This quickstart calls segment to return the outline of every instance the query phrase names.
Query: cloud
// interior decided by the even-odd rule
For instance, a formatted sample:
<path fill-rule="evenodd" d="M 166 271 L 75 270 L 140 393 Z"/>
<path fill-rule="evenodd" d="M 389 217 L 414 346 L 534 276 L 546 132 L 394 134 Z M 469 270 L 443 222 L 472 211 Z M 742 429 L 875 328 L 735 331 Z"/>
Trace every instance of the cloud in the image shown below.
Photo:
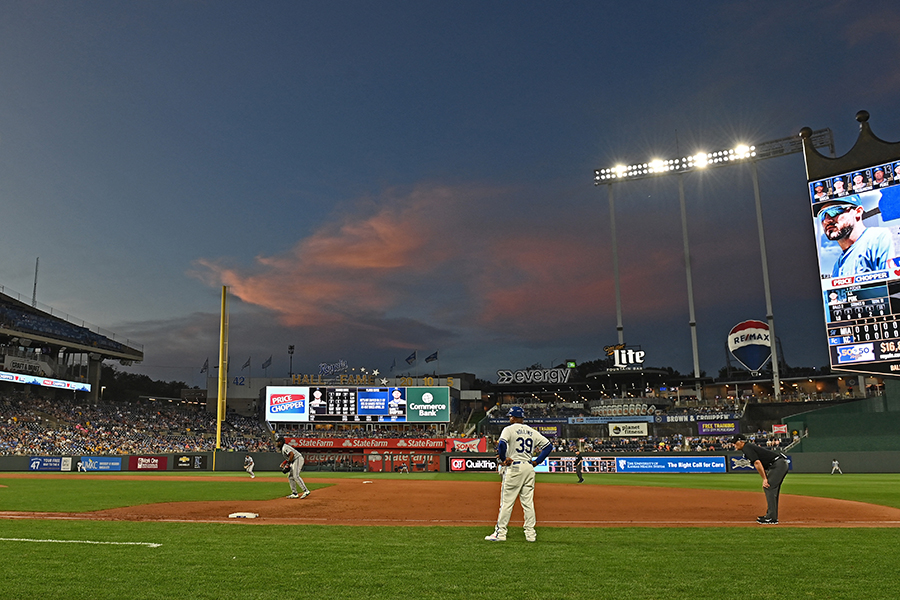
<path fill-rule="evenodd" d="M 591 227 L 566 219 L 554 225 L 541 218 L 523 218 L 506 207 L 517 205 L 516 190 L 494 188 L 422 186 L 405 193 L 389 192 L 376 200 L 361 200 L 280 255 L 257 257 L 252 267 L 243 268 L 231 265 L 228 259 L 199 259 L 195 274 L 211 285 L 229 285 L 231 294 L 247 304 L 270 310 L 284 327 L 345 327 L 387 330 L 387 324 L 404 321 L 407 328 L 417 321 L 435 328 L 460 331 L 471 325 L 503 331 L 512 323 L 541 318 L 551 325 L 559 318 L 568 321 L 596 308 L 596 299 L 605 283 L 597 280 L 603 263 Z M 387 343 L 402 346 L 415 342 L 396 332 Z M 564 299 L 571 312 L 566 316 L 557 309 Z"/>
<path fill-rule="evenodd" d="M 539 201 L 521 189 L 421 185 L 407 192 L 389 191 L 379 198 L 362 200 L 347 208 L 282 254 L 258 257 L 250 268 L 229 266 L 227 259 L 199 259 L 196 275 L 213 285 L 226 285 L 243 303 L 263 309 L 283 326 L 309 332 L 311 339 L 351 344 L 354 339 L 383 348 L 412 348 L 485 339 L 495 342 L 532 344 L 608 330 L 616 314 L 611 249 L 605 212 L 562 207 L 557 203 Z M 628 319 L 662 319 L 687 313 L 686 285 L 680 231 L 668 215 L 650 215 L 635 235 L 624 235 L 619 242 L 622 299 Z M 725 275 L 723 279 L 759 269 L 759 260 L 734 233 L 727 244 L 700 235 L 692 257 L 696 277 Z M 746 294 L 737 279 L 734 285 L 717 286 L 697 299 L 711 304 Z M 715 227 L 698 219 L 696 228 Z M 658 226 L 666 230 L 661 234 L 652 233 Z"/>

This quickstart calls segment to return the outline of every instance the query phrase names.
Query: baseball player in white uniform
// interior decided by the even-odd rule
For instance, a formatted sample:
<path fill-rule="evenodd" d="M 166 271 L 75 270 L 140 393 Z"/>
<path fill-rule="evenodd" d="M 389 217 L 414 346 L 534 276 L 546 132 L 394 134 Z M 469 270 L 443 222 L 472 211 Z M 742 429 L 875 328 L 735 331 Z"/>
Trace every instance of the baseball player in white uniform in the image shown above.
<path fill-rule="evenodd" d="M 534 466 L 541 463 L 552 452 L 552 446 L 547 438 L 534 429 L 524 424 L 524 408 L 514 405 L 507 413 L 510 423 L 501 433 L 497 448 L 500 463 L 506 467 L 502 478 L 501 505 L 497 523 L 493 533 L 484 538 L 489 541 L 506 541 L 507 527 L 517 496 L 524 512 L 524 529 L 526 541 L 531 542 L 536 541 L 536 518 L 533 503 L 535 480 Z"/>
<path fill-rule="evenodd" d="M 251 478 L 255 478 L 255 475 L 253 471 L 255 463 L 251 455 L 247 454 L 244 461 L 244 470 L 250 474 Z"/>
<path fill-rule="evenodd" d="M 286 497 L 294 499 L 298 498 L 303 499 L 310 495 L 310 491 L 303 480 L 300 475 L 304 462 L 302 454 L 294 448 L 286 443 L 285 438 L 282 436 L 277 439 L 277 445 L 281 447 L 281 452 L 286 458 L 284 462 L 289 464 L 288 479 L 292 493 Z M 297 486 L 298 482 L 303 491 L 303 495 L 299 495 Z"/>

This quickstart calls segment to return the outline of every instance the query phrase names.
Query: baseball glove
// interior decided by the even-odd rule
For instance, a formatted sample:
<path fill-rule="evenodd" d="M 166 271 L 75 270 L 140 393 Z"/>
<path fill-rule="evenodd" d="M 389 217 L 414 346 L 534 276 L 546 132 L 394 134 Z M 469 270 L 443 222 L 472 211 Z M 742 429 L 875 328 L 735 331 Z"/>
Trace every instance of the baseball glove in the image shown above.
<path fill-rule="evenodd" d="M 281 463 L 280 467 L 283 473 L 288 474 L 291 470 L 291 463 L 286 460 Z"/>

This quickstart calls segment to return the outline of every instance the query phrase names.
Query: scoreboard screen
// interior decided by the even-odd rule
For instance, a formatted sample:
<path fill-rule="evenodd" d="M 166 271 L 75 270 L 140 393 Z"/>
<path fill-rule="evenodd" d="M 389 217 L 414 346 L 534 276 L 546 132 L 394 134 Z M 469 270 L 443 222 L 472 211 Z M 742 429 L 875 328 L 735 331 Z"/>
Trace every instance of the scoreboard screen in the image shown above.
<path fill-rule="evenodd" d="M 449 422 L 449 387 L 326 387 L 267 386 L 266 391 L 266 420 L 270 422 L 340 422 L 344 423 L 437 422 Z"/>
<path fill-rule="evenodd" d="M 817 239 L 817 252 L 831 368 L 835 369 L 877 374 L 900 373 L 900 160 L 873 165 L 830 177 L 809 182 L 812 216 Z"/>

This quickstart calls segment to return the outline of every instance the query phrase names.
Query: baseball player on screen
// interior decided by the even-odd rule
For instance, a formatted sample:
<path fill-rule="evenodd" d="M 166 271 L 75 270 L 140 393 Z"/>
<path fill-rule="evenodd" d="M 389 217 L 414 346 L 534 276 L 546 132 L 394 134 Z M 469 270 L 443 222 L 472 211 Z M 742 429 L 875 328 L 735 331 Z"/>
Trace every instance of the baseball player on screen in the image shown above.
<path fill-rule="evenodd" d="M 287 444 L 284 436 L 279 436 L 276 441 L 277 446 L 281 448 L 281 453 L 286 457 L 282 464 L 283 471 L 287 474 L 292 493 L 286 497 L 293 499 L 299 498 L 303 499 L 310 495 L 310 491 L 303 480 L 300 476 L 301 471 L 304 463 L 304 459 L 301 453 L 291 446 Z M 304 493 L 299 496 L 297 486 L 298 482 Z"/>
<path fill-rule="evenodd" d="M 524 512 L 524 529 L 526 541 L 531 542 L 536 541 L 536 520 L 533 502 L 535 479 L 534 467 L 542 462 L 551 452 L 552 446 L 547 438 L 532 428 L 524 424 L 524 408 L 514 405 L 507 413 L 510 423 L 501 433 L 497 448 L 500 463 L 506 467 L 502 480 L 501 505 L 497 523 L 493 533 L 484 538 L 489 541 L 506 541 L 507 527 L 517 496 Z"/>

